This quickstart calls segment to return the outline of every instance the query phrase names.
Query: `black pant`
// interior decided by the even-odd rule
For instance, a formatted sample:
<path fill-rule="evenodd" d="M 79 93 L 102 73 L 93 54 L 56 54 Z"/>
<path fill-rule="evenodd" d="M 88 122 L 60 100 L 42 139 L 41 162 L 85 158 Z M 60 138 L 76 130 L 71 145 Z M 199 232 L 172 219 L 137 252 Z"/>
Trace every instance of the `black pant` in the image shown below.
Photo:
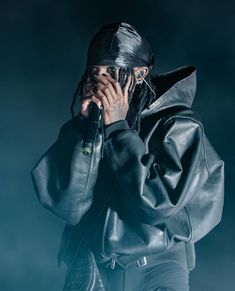
<path fill-rule="evenodd" d="M 97 264 L 94 255 L 85 244 L 80 247 L 77 257 L 71 267 L 67 269 L 63 291 L 105 291 L 182 291 L 189 291 L 189 271 L 184 268 L 183 266 L 176 262 L 170 261 L 158 264 L 151 263 L 151 265 L 137 266 L 136 261 L 135 261 L 126 269 L 123 268 L 116 263 L 115 268 L 111 270 L 110 262 L 102 263 Z"/>
<path fill-rule="evenodd" d="M 100 272 L 103 283 L 107 291 L 189 291 L 189 271 L 186 270 L 181 266 L 175 262 L 167 262 L 158 265 L 152 266 L 142 266 L 138 267 L 135 265 L 131 266 L 127 269 L 122 268 L 116 264 L 114 270 L 106 266 L 108 264 L 98 264 L 98 268 Z"/>

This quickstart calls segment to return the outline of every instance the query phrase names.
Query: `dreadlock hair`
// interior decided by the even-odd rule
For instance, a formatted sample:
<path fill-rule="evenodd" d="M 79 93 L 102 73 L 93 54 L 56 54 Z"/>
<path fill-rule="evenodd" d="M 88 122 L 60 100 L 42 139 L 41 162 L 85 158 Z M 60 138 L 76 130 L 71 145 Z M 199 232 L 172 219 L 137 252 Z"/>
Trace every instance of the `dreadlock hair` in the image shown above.
<path fill-rule="evenodd" d="M 144 81 L 142 84 L 135 84 L 134 90 L 130 91 L 128 96 L 129 102 L 129 109 L 126 118 L 129 124 L 130 128 L 135 130 L 140 131 L 140 116 L 143 110 L 149 107 L 156 97 L 156 96 L 150 89 Z M 115 68 L 110 66 L 110 75 L 119 82 L 122 88 L 126 85 L 129 76 L 131 75 L 135 78 L 133 68 L 127 67 L 120 67 L 118 77 L 115 74 Z M 84 90 L 84 86 L 87 80 L 88 76 L 91 76 L 89 67 L 88 69 L 87 67 L 84 73 L 76 88 L 70 108 L 71 110 L 72 118 L 75 118 L 74 109 L 77 97 L 78 96 L 82 97 Z M 145 78 L 146 81 L 155 92 L 156 88 L 155 82 L 153 82 L 154 76 L 149 73 Z"/>

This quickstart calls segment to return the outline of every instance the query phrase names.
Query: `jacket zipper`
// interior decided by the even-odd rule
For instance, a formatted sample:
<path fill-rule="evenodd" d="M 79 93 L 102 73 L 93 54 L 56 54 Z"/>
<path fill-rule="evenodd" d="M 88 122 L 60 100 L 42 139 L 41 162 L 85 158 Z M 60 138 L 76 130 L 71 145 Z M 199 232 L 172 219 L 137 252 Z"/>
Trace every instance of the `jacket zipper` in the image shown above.
<path fill-rule="evenodd" d="M 116 264 L 116 259 L 115 261 L 116 256 L 114 256 L 113 258 L 112 256 L 111 262 L 111 266 L 110 264 L 111 269 L 114 269 Z"/>

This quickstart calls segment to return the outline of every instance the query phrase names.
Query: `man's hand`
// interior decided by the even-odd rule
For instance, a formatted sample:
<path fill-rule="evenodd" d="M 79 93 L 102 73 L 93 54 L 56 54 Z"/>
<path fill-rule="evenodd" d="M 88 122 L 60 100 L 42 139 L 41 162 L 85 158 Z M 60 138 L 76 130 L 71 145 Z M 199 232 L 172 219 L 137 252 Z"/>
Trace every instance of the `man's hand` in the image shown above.
<path fill-rule="evenodd" d="M 129 90 L 133 81 L 132 75 L 129 76 L 126 86 L 122 89 L 119 82 L 109 76 L 100 76 L 96 76 L 97 82 L 95 93 L 91 88 L 92 95 L 91 100 L 97 103 L 98 107 L 101 104 L 97 102 L 97 98 L 101 103 L 103 108 L 103 116 L 104 124 L 107 125 L 116 121 L 125 120 L 127 113 L 129 108 L 128 97 Z"/>
<path fill-rule="evenodd" d="M 89 106 L 92 101 L 95 102 L 101 109 L 102 104 L 100 100 L 97 97 L 93 96 L 91 96 L 95 93 L 92 91 L 93 85 L 91 82 L 88 82 L 85 86 L 85 93 L 83 97 L 81 98 L 80 107 L 80 112 L 84 117 L 88 118 L 89 116 Z"/>

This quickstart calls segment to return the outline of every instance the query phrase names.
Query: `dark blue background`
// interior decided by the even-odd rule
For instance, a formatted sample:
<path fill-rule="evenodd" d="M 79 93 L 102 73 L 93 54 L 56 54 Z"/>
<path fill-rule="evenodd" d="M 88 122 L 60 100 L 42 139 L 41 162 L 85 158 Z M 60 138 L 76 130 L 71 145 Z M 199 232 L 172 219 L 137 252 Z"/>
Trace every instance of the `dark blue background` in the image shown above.
<path fill-rule="evenodd" d="M 1 145 L 0 174 L 1 183 L 0 208 L 0 290 L 7 291 L 21 290 L 28 291 L 57 291 L 61 290 L 66 268 L 57 269 L 56 256 L 64 223 L 41 206 L 38 201 L 33 190 L 30 174 L 30 170 L 42 154 L 54 143 L 61 125 L 71 117 L 69 108 L 76 85 L 84 69 L 87 47 L 92 36 L 102 24 L 115 21 L 124 21 L 135 25 L 152 45 L 156 58 L 155 72 L 162 73 L 184 65 L 192 64 L 196 66 L 198 77 L 198 88 L 193 108 L 201 115 L 207 135 L 219 154 L 225 160 L 226 174 L 225 202 L 222 222 L 208 235 L 196 244 L 197 250 L 197 265 L 195 270 L 191 272 L 191 291 L 210 291 L 233 290 L 235 268 L 234 185 L 233 181 L 235 160 L 234 125 L 235 114 L 234 109 L 234 88 L 235 14 L 233 1 L 204 0 L 190 1 L 183 0 L 175 1 L 138 0 L 132 1 L 79 1 L 25 0 L 17 1 L 9 0 L 0 2 L 0 92 L 1 101 L 0 112 Z"/>

